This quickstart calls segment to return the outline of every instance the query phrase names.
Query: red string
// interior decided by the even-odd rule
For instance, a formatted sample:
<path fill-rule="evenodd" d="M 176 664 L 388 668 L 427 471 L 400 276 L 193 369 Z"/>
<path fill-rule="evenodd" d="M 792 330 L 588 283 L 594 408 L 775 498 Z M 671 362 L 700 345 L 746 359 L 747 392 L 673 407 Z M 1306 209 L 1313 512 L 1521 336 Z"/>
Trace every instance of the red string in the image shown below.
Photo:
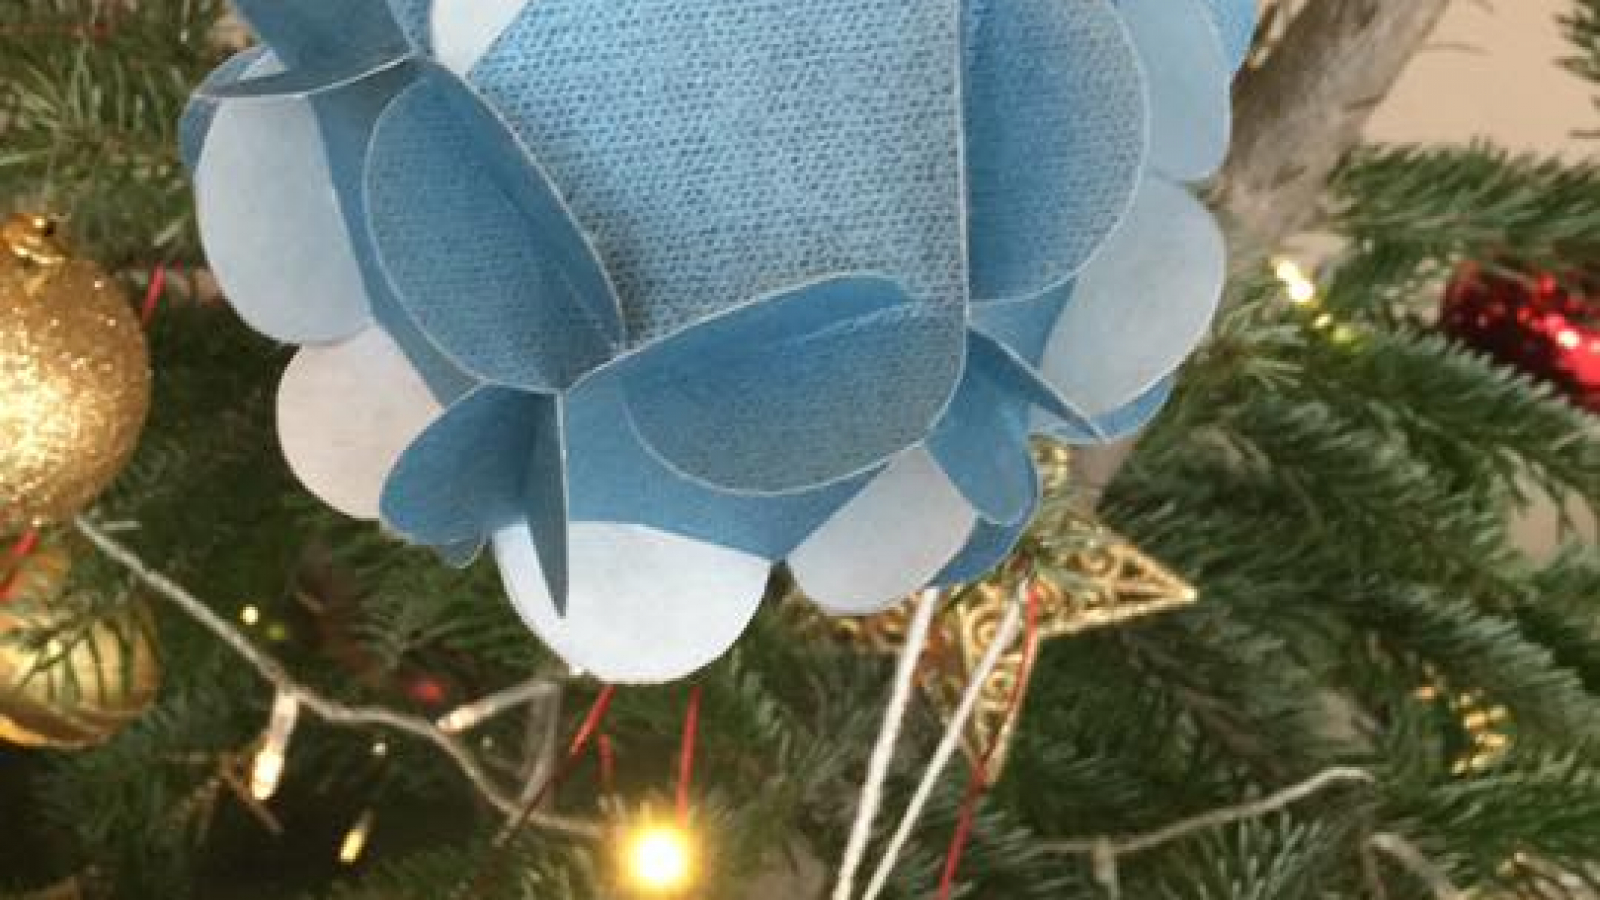
<path fill-rule="evenodd" d="M 21 572 L 20 564 L 36 550 L 39 540 L 39 533 L 35 528 L 28 528 L 19 538 L 10 549 L 7 555 L 4 578 L 0 580 L 0 602 L 9 601 Z"/>
<path fill-rule="evenodd" d="M 991 785 L 989 772 L 999 747 L 997 743 L 986 750 L 982 758 L 974 763 L 968 787 L 960 809 L 956 830 L 949 848 L 938 891 L 938 900 L 948 900 L 952 895 L 962 859 L 971 837 L 980 805 Z M 1007 722 L 1017 715 L 1026 687 L 1030 683 L 1040 644 L 1039 622 L 1043 597 L 1036 587 L 1030 586 L 1028 593 L 1023 663 L 1009 699 L 1006 717 Z"/>
<path fill-rule="evenodd" d="M 157 264 L 152 271 L 148 287 L 141 310 L 141 322 L 147 328 L 152 322 L 159 303 L 164 293 L 167 277 L 167 268 L 165 264 Z"/>
<path fill-rule="evenodd" d="M 696 685 L 691 692 L 685 718 L 685 722 L 679 764 L 677 792 L 677 811 L 680 825 L 686 828 L 689 824 L 690 804 L 690 796 L 702 700 L 702 688 Z"/>

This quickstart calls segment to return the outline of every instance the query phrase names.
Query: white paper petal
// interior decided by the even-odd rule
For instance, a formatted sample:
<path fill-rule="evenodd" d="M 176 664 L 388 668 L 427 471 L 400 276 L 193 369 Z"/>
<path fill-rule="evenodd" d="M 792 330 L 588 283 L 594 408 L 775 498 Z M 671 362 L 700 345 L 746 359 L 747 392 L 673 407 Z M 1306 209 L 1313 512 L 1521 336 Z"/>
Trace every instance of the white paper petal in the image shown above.
<path fill-rule="evenodd" d="M 311 104 L 302 98 L 227 101 L 219 107 L 202 151 L 196 176 L 197 207 L 201 236 L 210 264 L 226 296 L 248 324 L 272 338 L 291 343 L 322 343 L 351 337 L 369 322 L 370 313 L 364 281 L 337 197 L 321 134 Z"/>
<path fill-rule="evenodd" d="M 464 77 L 492 46 L 504 31 L 511 26 L 530 0 L 436 0 L 431 13 L 432 42 L 435 56 L 443 66 Z"/>
<path fill-rule="evenodd" d="M 443 410 L 399 349 L 381 329 L 370 328 L 343 344 L 304 348 L 292 360 L 279 387 L 277 413 L 280 442 L 292 470 L 305 486 L 335 509 L 358 519 L 378 519 L 382 486 L 402 452 Z"/>
<path fill-rule="evenodd" d="M 1215 20 L 1202 0 L 1120 0 L 1120 7 L 1143 60 L 1148 80 L 1151 111 L 1151 166 L 1166 177 L 1184 181 L 1198 181 L 1214 174 L 1226 157 L 1232 123 L 1230 88 L 1233 71 Z"/>
<path fill-rule="evenodd" d="M 918 447 L 902 455 L 790 555 L 788 563 L 802 591 L 825 610 L 844 615 L 867 614 L 883 610 L 928 584 L 964 546 L 977 520 L 977 515 L 927 450 Z"/>
<path fill-rule="evenodd" d="M 1049 341 L 1042 366 L 1046 380 L 1087 415 L 1098 416 L 1125 407 L 1174 371 L 1203 338 L 1214 315 L 1223 290 L 1226 262 L 1224 239 L 1212 214 L 1183 188 L 1151 178 L 1141 186 L 1130 216 L 1083 273 Z"/>
<path fill-rule="evenodd" d="M 558 616 L 547 590 L 531 534 L 525 523 L 497 531 L 492 542 L 506 589 L 523 619 L 560 657 L 605 682 L 627 684 L 661 683 L 681 678 L 717 659 L 741 636 L 760 605 L 772 567 L 766 560 L 724 547 L 641 526 L 603 523 L 574 523 L 570 533 L 570 583 L 566 616 Z"/>

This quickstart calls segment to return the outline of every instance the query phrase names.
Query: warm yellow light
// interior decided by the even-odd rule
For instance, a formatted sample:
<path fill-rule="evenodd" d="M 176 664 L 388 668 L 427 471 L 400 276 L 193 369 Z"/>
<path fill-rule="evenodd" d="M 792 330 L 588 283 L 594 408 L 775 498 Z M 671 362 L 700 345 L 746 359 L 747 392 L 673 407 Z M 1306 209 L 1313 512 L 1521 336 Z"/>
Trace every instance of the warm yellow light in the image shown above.
<path fill-rule="evenodd" d="M 637 831 L 628 842 L 626 857 L 629 877 L 635 886 L 647 892 L 664 894 L 683 890 L 688 886 L 691 875 L 691 850 L 687 834 L 680 829 L 664 826 L 650 826 Z"/>
<path fill-rule="evenodd" d="M 361 816 L 344 837 L 339 850 L 339 861 L 346 865 L 353 865 L 360 861 L 366 849 L 373 825 L 373 813 L 369 811 Z"/>
<path fill-rule="evenodd" d="M 255 626 L 260 622 L 261 616 L 259 608 L 254 605 L 247 605 L 241 610 L 240 617 L 242 622 L 248 626 Z"/>
<path fill-rule="evenodd" d="M 282 753 L 264 749 L 254 757 L 250 780 L 250 791 L 252 796 L 259 801 L 270 800 L 275 794 L 281 781 L 285 765 L 285 759 Z"/>
<path fill-rule="evenodd" d="M 1290 300 L 1295 303 L 1303 305 L 1313 302 L 1317 296 L 1317 287 L 1301 266 L 1292 260 L 1285 259 L 1278 262 L 1275 267 L 1275 274 L 1284 285 Z"/>

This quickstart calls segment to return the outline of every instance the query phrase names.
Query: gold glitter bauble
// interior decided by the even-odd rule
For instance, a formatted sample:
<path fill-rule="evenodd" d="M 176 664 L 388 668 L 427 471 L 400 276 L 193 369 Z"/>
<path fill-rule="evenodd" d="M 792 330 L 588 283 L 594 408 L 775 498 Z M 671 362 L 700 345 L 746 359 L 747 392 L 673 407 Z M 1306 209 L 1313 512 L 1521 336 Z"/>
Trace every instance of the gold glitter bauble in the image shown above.
<path fill-rule="evenodd" d="M 16 215 L 0 227 L 0 421 L 0 534 L 67 519 L 91 503 L 120 472 L 134 449 L 149 406 L 150 370 L 144 335 L 126 299 L 100 267 L 71 257 L 56 240 L 52 220 L 42 216 Z"/>
<path fill-rule="evenodd" d="M 71 571 L 71 550 L 59 543 L 46 543 L 21 562 L 7 599 L 0 602 L 0 741 L 31 747 L 75 749 L 103 743 L 149 708 L 159 690 L 160 670 L 154 647 L 153 625 L 146 605 L 130 600 L 122 612 L 79 629 L 68 628 L 72 623 L 59 604 Z"/>

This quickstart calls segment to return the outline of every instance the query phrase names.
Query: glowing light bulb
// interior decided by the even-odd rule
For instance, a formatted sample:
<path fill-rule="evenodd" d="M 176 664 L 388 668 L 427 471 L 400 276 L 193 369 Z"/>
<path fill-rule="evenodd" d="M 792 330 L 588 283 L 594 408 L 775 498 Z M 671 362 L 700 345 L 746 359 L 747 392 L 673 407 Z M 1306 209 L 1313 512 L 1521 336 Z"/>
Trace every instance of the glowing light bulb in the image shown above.
<path fill-rule="evenodd" d="M 650 826 L 642 829 L 632 836 L 627 846 L 626 859 L 629 877 L 636 887 L 648 893 L 667 894 L 683 890 L 689 884 L 692 872 L 690 842 L 687 833 L 678 828 L 663 826 Z"/>
<path fill-rule="evenodd" d="M 253 627 L 259 623 L 261 619 L 261 613 L 258 607 L 254 605 L 247 605 L 240 611 L 240 616 L 241 620 L 245 625 Z"/>
<path fill-rule="evenodd" d="M 366 849 L 373 825 L 374 817 L 372 811 L 366 811 L 343 837 L 339 852 L 339 861 L 346 865 L 353 865 L 361 859 Z"/>
<path fill-rule="evenodd" d="M 1582 341 L 1581 336 L 1575 329 L 1565 328 L 1558 333 L 1557 340 L 1561 347 L 1568 350 L 1575 350 L 1580 346 Z"/>
<path fill-rule="evenodd" d="M 268 726 L 261 748 L 253 760 L 250 778 L 250 793 L 256 800 L 267 801 L 277 792 L 284 770 L 288 746 L 298 719 L 299 709 L 298 699 L 290 692 L 280 691 L 275 700 Z"/>
<path fill-rule="evenodd" d="M 1284 285 L 1290 300 L 1295 304 L 1302 305 L 1312 303 L 1317 298 L 1317 287 L 1301 266 L 1293 260 L 1284 259 L 1278 261 L 1275 267 L 1275 275 Z"/>

